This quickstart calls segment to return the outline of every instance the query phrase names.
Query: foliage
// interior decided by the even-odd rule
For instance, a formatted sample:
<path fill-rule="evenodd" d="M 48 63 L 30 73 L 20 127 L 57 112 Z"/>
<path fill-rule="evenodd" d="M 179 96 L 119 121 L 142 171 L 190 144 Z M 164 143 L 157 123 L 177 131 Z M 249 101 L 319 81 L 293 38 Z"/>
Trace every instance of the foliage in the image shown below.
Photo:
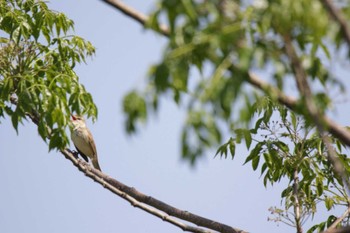
<path fill-rule="evenodd" d="M 330 19 L 320 0 L 256 0 L 252 1 L 226 0 L 196 1 L 192 0 L 161 0 L 145 26 L 159 32 L 159 20 L 164 18 L 169 28 L 169 42 L 159 63 L 150 68 L 146 91 L 134 90 L 125 96 L 123 108 L 126 115 L 126 130 L 131 133 L 137 132 L 138 122 L 147 120 L 149 113 L 158 110 L 161 97 L 171 95 L 176 104 L 187 107 L 187 117 L 181 134 L 182 156 L 193 164 L 211 148 L 218 148 L 216 156 L 234 158 L 237 144 L 244 143 L 249 152 L 244 163 L 250 163 L 254 171 L 259 169 L 265 186 L 275 184 L 286 178 L 288 182 L 281 196 L 285 209 L 272 208 L 271 213 L 277 217 L 271 220 L 282 221 L 298 229 L 310 215 L 314 215 L 321 204 L 329 211 L 338 206 L 350 206 L 342 178 L 334 172 L 333 166 L 327 156 L 329 151 L 315 129 L 306 107 L 304 98 L 293 91 L 295 86 L 293 60 L 289 55 L 285 45 L 290 41 L 313 88 L 313 99 L 321 113 L 325 113 L 333 106 L 332 95 L 345 90 L 342 83 L 328 67 L 342 51 L 350 49 L 344 47 L 345 40 L 338 24 Z M 91 96 L 80 83 L 73 69 L 77 63 L 85 62 L 86 58 L 94 54 L 94 46 L 78 36 L 69 35 L 73 30 L 73 22 L 63 14 L 49 10 L 45 2 L 32 0 L 0 0 L 0 117 L 9 116 L 15 130 L 27 115 L 38 119 L 38 131 L 43 140 L 49 140 L 49 149 L 63 149 L 68 142 L 65 130 L 69 123 L 70 112 L 96 117 L 97 111 Z M 264 79 L 276 90 L 297 95 L 297 106 L 293 112 L 279 105 L 276 93 L 270 89 L 255 90 L 250 77 L 251 72 L 267 71 L 269 75 Z M 349 158 L 341 151 L 345 148 L 337 139 L 333 139 L 332 144 L 348 178 L 350 173 Z M 312 227 L 308 232 L 320 231 L 332 225 L 337 217 L 330 215 L 327 220 Z M 349 6 L 338 4 L 343 12 L 349 12 Z"/>
<path fill-rule="evenodd" d="M 0 0 L 0 7 L 0 90 L 0 117 L 5 117 L 5 113 L 11 118 L 13 126 L 18 131 L 18 124 L 22 122 L 26 115 L 33 115 L 39 118 L 38 131 L 43 140 L 50 138 L 49 149 L 57 148 L 62 149 L 67 145 L 68 141 L 65 131 L 71 112 L 93 116 L 97 116 L 97 109 L 93 102 L 92 97 L 79 82 L 78 78 L 73 69 L 77 63 L 85 62 L 86 57 L 93 55 L 95 50 L 91 43 L 78 36 L 70 36 L 66 33 L 73 31 L 73 21 L 69 19 L 63 14 L 49 10 L 45 2 L 41 1 L 28 0 L 24 1 L 20 0 Z"/>
<path fill-rule="evenodd" d="M 288 111 L 285 107 L 276 106 L 272 109 L 274 119 L 281 118 L 278 120 L 268 120 L 264 115 L 256 121 L 259 123 L 253 128 L 248 131 L 251 137 L 245 137 L 245 141 L 249 140 L 249 144 L 245 144 L 249 148 L 250 144 L 254 145 L 246 159 L 245 164 L 250 162 L 254 171 L 260 167 L 260 172 L 264 185 L 280 183 L 284 177 L 287 181 L 286 186 L 280 195 L 284 204 L 284 209 L 272 208 L 269 211 L 276 217 L 269 220 L 282 222 L 295 227 L 295 207 L 298 206 L 300 218 L 299 220 L 301 225 L 311 216 L 313 217 L 317 212 L 317 208 L 321 205 L 329 211 L 336 207 L 349 206 L 349 200 L 341 177 L 335 173 L 332 165 L 328 158 L 327 149 L 314 127 L 305 125 L 305 120 Z M 347 175 L 349 176 L 350 170 L 348 165 L 350 161 L 342 151 L 343 146 L 335 138 L 333 142 L 336 147 L 337 153 L 343 163 Z M 321 231 L 337 219 L 333 217 L 322 223 L 316 225 L 310 229 L 310 232 L 317 229 Z M 236 137 L 232 137 L 227 143 L 233 144 L 236 142 L 242 142 L 242 131 L 248 132 L 246 129 L 236 130 Z M 222 145 L 217 152 L 220 156 L 226 156 L 226 149 Z M 230 154 L 234 157 L 234 152 Z"/>
<path fill-rule="evenodd" d="M 160 0 L 146 26 L 155 31 L 160 31 L 160 21 L 165 21 L 169 28 L 169 41 L 160 62 L 151 67 L 146 92 L 138 91 L 138 100 L 143 103 L 142 114 L 127 114 L 127 122 L 136 127 L 138 120 L 146 121 L 148 112 L 158 111 L 158 99 L 171 95 L 176 104 L 187 107 L 187 116 L 181 136 L 182 156 L 193 164 L 210 148 L 218 148 L 216 156 L 234 157 L 237 144 L 244 141 L 249 152 L 245 163 L 251 163 L 253 170 L 260 169 L 264 185 L 280 182 L 284 177 L 290 182 L 281 195 L 286 209 L 274 213 L 287 213 L 293 208 L 300 206 L 299 212 L 305 216 L 314 215 L 318 203 L 323 203 L 328 211 L 335 206 L 349 205 L 342 181 L 335 173 L 326 155 L 327 149 L 315 130 L 303 98 L 295 92 L 294 68 L 285 46 L 290 39 L 312 88 L 312 97 L 320 113 L 325 113 L 334 107 L 333 96 L 346 91 L 342 83 L 329 67 L 346 49 L 350 53 L 338 24 L 331 20 L 325 8 L 319 0 L 256 0 L 252 1 L 226 0 L 197 1 L 193 0 L 184 0 L 178 1 Z M 254 89 L 250 77 L 251 71 L 269 74 L 263 80 L 276 90 L 297 96 L 297 103 L 294 114 L 279 105 L 276 93 L 270 89 Z M 341 143 L 334 138 L 333 144 L 337 149 L 337 154 L 349 174 L 349 161 L 343 153 Z M 334 221 L 334 217 L 312 228 L 320 230 Z M 343 12 L 349 12 L 349 4 L 338 4 Z M 292 219 L 293 224 L 302 224 L 303 220 L 300 216 L 298 220 Z M 257 135 L 265 130 L 265 135 Z M 129 132 L 137 132 L 137 128 Z M 230 138 L 224 142 L 222 138 Z M 297 184 L 297 189 L 292 188 Z M 280 118 L 277 123 L 276 117 Z"/>
<path fill-rule="evenodd" d="M 327 67 L 330 61 L 344 42 L 340 35 L 340 28 L 330 19 L 319 0 L 304 0 L 300 1 L 286 0 L 256 0 L 252 3 L 247 1 L 232 1 L 224 0 L 198 1 L 184 0 L 182 1 L 160 1 L 158 7 L 151 16 L 147 26 L 155 30 L 159 30 L 159 18 L 165 18 L 170 28 L 170 37 L 161 62 L 151 67 L 147 90 L 143 97 L 149 110 L 157 111 L 154 104 L 160 97 L 172 94 L 174 101 L 180 105 L 186 105 L 188 114 L 182 136 L 182 156 L 189 159 L 193 162 L 202 155 L 207 148 L 216 147 L 221 143 L 221 137 L 228 132 L 234 132 L 235 128 L 245 125 L 254 124 L 253 112 L 255 102 L 265 95 L 270 95 L 271 102 L 276 102 L 276 97 L 273 92 L 260 93 L 250 87 L 248 79 L 248 72 L 252 70 L 268 70 L 270 76 L 267 80 L 282 91 L 290 92 L 290 86 L 294 85 L 292 68 L 284 47 L 284 40 L 286 36 L 291 37 L 306 71 L 310 78 L 311 85 L 317 87 L 313 96 L 318 108 L 324 112 L 332 105 L 332 95 L 344 89 L 343 85 Z M 300 102 L 298 108 L 303 115 L 308 119 L 304 104 Z M 128 118 L 128 121 L 135 121 L 139 118 Z M 328 90 L 335 90 L 332 94 Z M 267 110 L 260 108 L 263 112 Z"/>

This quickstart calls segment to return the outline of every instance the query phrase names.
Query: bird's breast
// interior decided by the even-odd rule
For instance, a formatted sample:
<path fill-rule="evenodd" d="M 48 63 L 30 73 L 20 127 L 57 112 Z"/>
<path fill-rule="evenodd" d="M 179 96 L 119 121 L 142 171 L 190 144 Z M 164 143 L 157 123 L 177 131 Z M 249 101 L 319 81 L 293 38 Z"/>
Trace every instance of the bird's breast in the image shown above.
<path fill-rule="evenodd" d="M 74 144 L 77 148 L 80 151 L 85 155 L 91 158 L 94 156 L 94 153 L 89 142 L 88 135 L 88 133 L 83 130 L 79 129 L 73 129 L 71 133 L 71 138 Z"/>

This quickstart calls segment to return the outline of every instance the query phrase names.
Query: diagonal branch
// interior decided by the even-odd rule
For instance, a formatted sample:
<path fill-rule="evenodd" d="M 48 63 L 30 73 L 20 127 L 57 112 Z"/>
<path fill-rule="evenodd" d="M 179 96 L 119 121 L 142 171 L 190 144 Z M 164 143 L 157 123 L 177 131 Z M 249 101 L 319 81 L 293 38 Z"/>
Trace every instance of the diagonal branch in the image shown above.
<path fill-rule="evenodd" d="M 143 26 L 146 26 L 146 22 L 148 21 L 149 17 L 140 12 L 139 12 L 125 4 L 122 1 L 118 0 L 103 0 L 105 3 L 120 11 L 124 14 L 130 17 L 138 22 Z M 168 29 L 166 25 L 160 25 L 159 28 L 159 32 L 165 36 L 169 37 L 170 35 L 169 29 Z"/>
<path fill-rule="evenodd" d="M 350 233 L 350 227 L 348 226 L 346 227 L 340 228 L 330 229 L 323 232 L 321 233 Z"/>
<path fill-rule="evenodd" d="M 323 113 L 318 110 L 314 102 L 310 86 L 307 79 L 307 75 L 295 50 L 289 35 L 284 35 L 283 38 L 285 43 L 285 47 L 286 53 L 290 60 L 291 64 L 295 77 L 298 89 L 301 95 L 305 102 L 307 110 L 315 124 L 324 144 L 326 145 L 328 156 L 328 160 L 332 163 L 334 171 L 341 177 L 343 181 L 348 195 L 350 195 L 350 183 L 348 178 L 344 170 L 344 167 L 341 162 L 337 156 L 336 152 L 333 147 L 330 139 L 325 132 L 325 118 Z"/>
<path fill-rule="evenodd" d="M 146 195 L 138 191 L 134 188 L 126 185 L 89 166 L 88 163 L 74 157 L 74 155 L 67 149 L 61 151 L 61 153 L 68 159 L 83 173 L 107 189 L 126 200 L 134 206 L 139 208 L 161 219 L 181 228 L 183 230 L 198 233 L 210 233 L 211 231 L 188 225 L 172 217 L 175 217 L 187 221 L 206 228 L 221 232 L 232 233 L 246 233 L 245 231 L 225 225 L 221 223 L 210 220 L 186 211 L 180 210 L 163 202 L 162 202 L 155 198 Z"/>
<path fill-rule="evenodd" d="M 341 32 L 343 37 L 347 43 L 350 48 L 350 29 L 345 17 L 343 15 L 340 10 L 337 9 L 332 0 L 321 0 L 321 2 L 324 6 L 330 16 L 335 22 L 339 24 Z"/>
<path fill-rule="evenodd" d="M 332 223 L 330 227 L 328 227 L 328 229 L 323 233 L 328 233 L 329 231 L 329 233 L 336 229 L 337 225 L 342 222 L 345 218 L 349 216 L 350 212 L 350 207 L 348 207 L 345 212 Z"/>
<path fill-rule="evenodd" d="M 129 202 L 133 206 L 145 211 L 155 216 L 180 228 L 184 231 L 187 231 L 197 233 L 211 233 L 211 231 L 196 227 L 191 226 L 179 221 L 165 213 L 161 211 L 137 200 L 131 196 L 121 190 L 114 185 L 109 182 L 113 181 L 113 183 L 118 182 L 112 178 L 97 170 L 92 167 L 86 162 L 76 158 L 70 150 L 66 149 L 60 152 L 69 160 L 82 172 L 87 176 L 96 182 L 100 184 L 105 188 Z M 118 183 L 122 185 L 119 187 L 128 187 L 123 184 Z M 137 190 L 133 190 L 134 193 Z"/>
<path fill-rule="evenodd" d="M 144 194 L 138 191 L 134 188 L 126 185 L 110 177 L 98 170 L 93 168 L 87 163 L 75 157 L 73 153 L 68 149 L 64 149 L 59 151 L 78 168 L 82 172 L 96 182 L 101 184 L 105 188 L 116 194 L 127 201 L 135 207 L 139 208 L 151 214 L 180 228 L 184 231 L 188 231 L 196 233 L 211 233 L 212 231 L 189 225 L 176 219 L 181 219 L 199 226 L 225 233 L 247 233 L 247 232 L 200 216 L 187 211 L 178 209 L 159 200 L 150 196 Z M 34 124 L 38 125 L 40 119 L 37 114 L 33 114 L 27 113 L 26 115 L 31 119 Z M 17 105 L 17 100 L 14 96 L 9 99 L 13 104 Z"/>
<path fill-rule="evenodd" d="M 93 168 L 87 163 L 79 159 L 68 149 L 64 149 L 59 151 L 78 168 L 82 172 L 96 182 L 101 184 L 105 188 L 109 190 L 113 193 L 128 201 L 132 205 L 149 213 L 182 229 L 182 230 L 197 233 L 212 233 L 211 231 L 186 224 L 174 218 L 175 217 L 197 225 L 203 227 L 213 230 L 225 233 L 248 233 L 245 231 L 199 216 L 187 211 L 180 210 L 157 199 L 142 193 L 133 188 L 126 185 L 110 177 L 98 170 Z M 38 125 L 40 120 L 40 119 L 37 113 L 26 113 L 26 116 L 30 118 L 34 124 Z M 10 100 L 12 104 L 17 105 L 17 98 L 11 95 Z"/>
<path fill-rule="evenodd" d="M 312 96 L 312 92 L 307 80 L 307 75 L 301 63 L 293 46 L 292 41 L 289 35 L 285 35 L 284 37 L 285 47 L 286 53 L 289 58 L 290 59 L 292 68 L 295 75 L 295 77 L 298 89 L 301 95 L 305 102 L 307 110 L 311 116 L 316 122 L 315 122 L 317 126 L 322 127 L 322 132 L 323 130 L 323 114 L 320 113 L 317 108 L 313 101 Z"/>
<path fill-rule="evenodd" d="M 131 203 L 132 205 L 141 209 L 174 225 L 179 227 L 185 231 L 188 231 L 198 233 L 210 233 L 210 231 L 188 225 L 172 217 L 174 217 L 193 223 L 199 226 L 208 228 L 209 229 L 225 233 L 246 233 L 245 231 L 208 219 L 202 217 L 186 211 L 180 210 L 157 199 L 142 193 L 133 188 L 126 185 L 89 166 L 87 163 L 74 157 L 74 155 L 67 149 L 63 150 L 60 152 L 68 159 L 82 172 L 87 176 L 99 183 L 104 187 L 114 193 Z"/>
<path fill-rule="evenodd" d="M 279 89 L 269 84 L 258 77 L 258 76 L 251 72 L 248 73 L 247 82 L 248 82 L 255 87 L 261 90 L 266 94 L 277 98 L 280 103 L 286 106 L 290 109 L 294 111 L 297 109 L 297 99 L 286 95 Z M 329 132 L 335 137 L 342 141 L 346 145 L 350 146 L 350 132 L 344 127 L 335 122 L 326 116 L 324 116 L 322 121 L 326 130 Z M 111 6 L 125 14 L 135 20 L 144 25 L 148 19 L 148 17 L 142 13 L 137 11 L 123 3 L 119 0 L 102 0 Z M 161 34 L 167 37 L 170 37 L 170 33 L 168 28 L 162 24 L 159 28 Z M 324 0 L 322 1 L 328 1 Z"/>

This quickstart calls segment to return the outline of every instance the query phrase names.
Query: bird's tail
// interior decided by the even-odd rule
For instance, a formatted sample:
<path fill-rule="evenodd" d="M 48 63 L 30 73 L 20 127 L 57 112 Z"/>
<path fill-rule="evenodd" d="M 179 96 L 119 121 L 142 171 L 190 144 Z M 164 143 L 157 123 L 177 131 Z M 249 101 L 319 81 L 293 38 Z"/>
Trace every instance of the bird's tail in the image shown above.
<path fill-rule="evenodd" d="M 98 162 L 97 157 L 96 159 L 92 159 L 92 161 L 91 161 L 94 168 L 100 170 L 98 171 L 102 171 Z"/>

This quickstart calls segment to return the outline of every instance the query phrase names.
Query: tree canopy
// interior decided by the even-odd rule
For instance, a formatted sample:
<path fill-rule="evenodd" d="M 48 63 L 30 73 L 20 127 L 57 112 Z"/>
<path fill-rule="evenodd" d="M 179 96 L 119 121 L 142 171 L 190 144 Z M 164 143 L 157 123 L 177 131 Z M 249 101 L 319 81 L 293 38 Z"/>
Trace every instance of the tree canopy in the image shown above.
<path fill-rule="evenodd" d="M 199 1 L 188 0 L 177 1 L 159 0 L 153 11 L 148 17 L 116 1 L 105 1 L 147 28 L 168 38 L 168 42 L 160 62 L 150 67 L 146 87 L 133 90 L 124 97 L 125 131 L 135 134 L 143 122 L 147 121 L 152 112 L 158 112 L 160 99 L 171 96 L 176 105 L 185 107 L 187 116 L 181 132 L 181 157 L 193 165 L 212 148 L 217 151 L 216 156 L 235 159 L 236 145 L 244 143 L 248 151 L 245 162 L 262 176 L 263 186 L 273 185 L 285 178 L 288 182 L 281 195 L 285 209 L 270 208 L 275 221 L 283 222 L 295 228 L 297 233 L 305 231 L 303 224 L 309 217 L 317 214 L 317 210 L 321 204 L 329 211 L 329 217 L 322 222 L 314 225 L 308 232 L 331 230 L 348 224 L 350 204 L 349 200 L 350 188 L 349 181 L 350 165 L 346 150 L 350 144 L 350 133 L 348 129 L 328 116 L 336 107 L 339 93 L 346 95 L 348 91 L 345 81 L 332 66 L 341 66 L 343 61 L 348 61 L 350 53 L 349 4 L 327 0 L 257 0 L 253 1 L 225 0 Z M 57 149 L 69 156 L 65 150 L 69 141 L 65 131 L 69 124 L 70 114 L 74 112 L 97 118 L 97 108 L 91 96 L 80 83 L 74 71 L 74 66 L 94 54 L 95 50 L 91 43 L 74 34 L 73 22 L 63 14 L 49 10 L 45 2 L 31 0 L 21 1 L 0 1 L 0 117 L 9 116 L 16 131 L 19 123 L 28 117 L 34 121 L 43 140 L 48 142 L 49 149 Z M 344 215 L 339 217 L 331 213 L 334 208 L 344 208 Z M 192 228 L 185 229 L 196 232 Z"/>

